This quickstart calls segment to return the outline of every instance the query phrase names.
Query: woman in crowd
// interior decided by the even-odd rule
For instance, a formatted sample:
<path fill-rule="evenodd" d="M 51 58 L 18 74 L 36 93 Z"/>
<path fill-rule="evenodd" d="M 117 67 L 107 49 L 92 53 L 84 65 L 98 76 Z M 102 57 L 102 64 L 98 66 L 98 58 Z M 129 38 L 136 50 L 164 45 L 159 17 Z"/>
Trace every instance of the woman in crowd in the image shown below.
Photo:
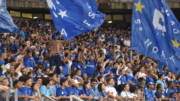
<path fill-rule="evenodd" d="M 93 99 L 91 94 L 89 90 L 90 88 L 90 82 L 86 82 L 86 80 L 83 85 L 83 89 L 80 91 L 80 95 L 84 95 L 85 96 L 81 98 L 85 99 L 89 99 L 84 101 L 92 100 Z"/>
<path fill-rule="evenodd" d="M 103 101 L 107 101 L 108 97 L 108 96 L 105 91 L 105 85 L 103 83 L 99 83 L 101 84 L 98 84 L 98 88 L 100 96 L 102 96 L 103 100 Z"/>

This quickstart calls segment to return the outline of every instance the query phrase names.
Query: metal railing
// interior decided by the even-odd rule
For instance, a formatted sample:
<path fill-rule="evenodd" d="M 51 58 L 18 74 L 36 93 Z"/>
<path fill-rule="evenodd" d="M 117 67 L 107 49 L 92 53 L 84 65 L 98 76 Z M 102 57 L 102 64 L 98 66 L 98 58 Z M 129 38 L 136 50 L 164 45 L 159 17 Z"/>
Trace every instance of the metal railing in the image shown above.
<path fill-rule="evenodd" d="M 17 89 L 10 89 L 5 92 L 6 94 L 5 99 L 7 100 L 5 101 L 10 101 L 10 94 L 14 93 L 13 94 L 15 95 L 12 95 L 13 100 L 14 99 L 13 101 L 18 101 L 18 98 Z M 13 98 L 13 97 L 14 97 L 15 98 Z"/>
<path fill-rule="evenodd" d="M 78 101 L 85 101 L 80 98 L 74 95 L 71 95 L 70 97 L 70 101 L 74 101 L 72 100 L 75 99 Z"/>
<path fill-rule="evenodd" d="M 41 97 L 40 101 L 57 101 L 45 95 L 41 95 Z"/>

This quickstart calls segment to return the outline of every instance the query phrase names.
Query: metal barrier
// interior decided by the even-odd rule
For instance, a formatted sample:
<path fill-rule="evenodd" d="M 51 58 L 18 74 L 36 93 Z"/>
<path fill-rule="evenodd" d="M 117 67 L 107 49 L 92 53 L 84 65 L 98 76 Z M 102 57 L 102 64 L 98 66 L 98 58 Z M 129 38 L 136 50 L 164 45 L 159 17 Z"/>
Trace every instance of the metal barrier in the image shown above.
<path fill-rule="evenodd" d="M 41 97 L 40 101 L 57 101 L 45 95 L 41 95 Z"/>
<path fill-rule="evenodd" d="M 14 95 L 12 95 L 12 99 L 14 97 L 13 101 L 18 101 L 18 98 L 17 89 L 10 89 L 5 92 L 6 94 L 5 99 L 7 100 L 5 101 L 10 101 L 10 94 L 14 93 Z"/>
<path fill-rule="evenodd" d="M 75 99 L 78 101 L 85 101 L 80 98 L 74 95 L 71 95 L 70 97 L 70 101 L 74 101 L 72 100 Z"/>

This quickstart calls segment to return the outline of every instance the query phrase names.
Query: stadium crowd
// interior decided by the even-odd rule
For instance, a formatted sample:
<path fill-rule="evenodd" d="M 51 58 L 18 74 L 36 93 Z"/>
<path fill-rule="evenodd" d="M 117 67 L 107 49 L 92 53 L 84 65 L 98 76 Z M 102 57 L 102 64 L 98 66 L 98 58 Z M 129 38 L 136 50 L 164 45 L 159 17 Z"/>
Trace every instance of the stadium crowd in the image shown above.
<path fill-rule="evenodd" d="M 43 22 L 38 20 L 28 20 L 20 18 L 19 21 L 15 22 L 19 29 L 17 33 L 0 33 L 0 40 L 0 90 L 5 91 L 10 88 L 18 88 L 18 101 L 39 101 L 41 95 L 45 95 L 60 101 L 66 101 L 70 100 L 70 95 L 75 95 L 84 100 L 103 101 L 113 101 L 117 100 L 134 101 L 180 101 L 180 75 L 168 71 L 168 66 L 164 66 L 163 71 L 159 72 L 157 60 L 144 56 L 137 52 L 131 49 L 131 31 L 127 30 L 118 29 L 110 27 L 106 28 L 99 28 L 95 31 L 91 31 L 77 36 L 68 42 L 62 37 L 53 24 L 47 25 L 47 21 Z M 56 47 L 50 48 L 52 44 L 48 44 L 53 40 L 58 40 L 60 49 L 58 47 L 60 53 L 56 54 L 52 53 Z M 1 92 L 0 95 L 1 99 L 5 99 L 5 93 Z M 54 56 L 59 57 L 58 59 L 53 58 Z"/>

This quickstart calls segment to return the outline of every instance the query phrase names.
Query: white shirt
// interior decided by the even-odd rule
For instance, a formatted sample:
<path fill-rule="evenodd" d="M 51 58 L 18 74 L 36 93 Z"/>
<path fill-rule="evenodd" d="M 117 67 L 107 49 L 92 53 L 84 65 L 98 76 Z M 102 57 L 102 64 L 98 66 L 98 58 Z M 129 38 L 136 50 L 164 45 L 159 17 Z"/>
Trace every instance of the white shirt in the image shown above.
<path fill-rule="evenodd" d="M 115 96 L 116 98 L 117 92 L 115 88 L 110 86 L 106 86 L 105 88 L 106 94 L 108 92 L 112 93 L 110 92 L 113 92 L 113 96 Z"/>
<path fill-rule="evenodd" d="M 17 77 L 16 78 L 17 81 L 19 78 L 20 76 L 21 78 L 22 74 L 19 70 Z"/>
<path fill-rule="evenodd" d="M 11 63 L 9 63 L 5 65 L 2 73 L 3 74 L 9 69 L 11 65 L 9 64 Z"/>
<path fill-rule="evenodd" d="M 121 93 L 121 97 L 126 98 L 124 97 L 132 98 L 133 98 L 133 97 L 130 92 L 122 91 Z"/>
<path fill-rule="evenodd" d="M 124 40 L 124 45 L 129 46 L 130 46 L 131 42 L 130 40 Z"/>

